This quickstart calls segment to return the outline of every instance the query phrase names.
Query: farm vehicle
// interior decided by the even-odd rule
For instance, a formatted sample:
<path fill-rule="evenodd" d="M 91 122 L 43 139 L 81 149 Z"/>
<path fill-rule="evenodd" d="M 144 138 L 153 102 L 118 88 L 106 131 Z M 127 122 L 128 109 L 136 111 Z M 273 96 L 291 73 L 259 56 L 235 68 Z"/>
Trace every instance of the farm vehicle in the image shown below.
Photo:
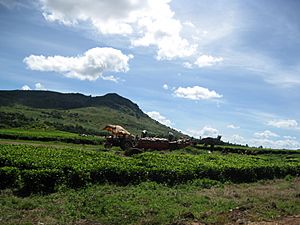
<path fill-rule="evenodd" d="M 211 146 L 209 147 L 213 150 L 215 145 L 223 145 L 224 143 L 225 142 L 221 141 L 222 136 L 220 135 L 218 135 L 217 138 L 209 137 L 203 138 L 199 137 L 201 138 L 197 141 L 197 144 L 203 144 L 204 146 L 205 147 Z"/>
<path fill-rule="evenodd" d="M 183 148 L 187 146 L 192 145 L 192 142 L 188 139 L 182 139 L 176 140 L 172 134 L 169 134 L 169 138 L 147 137 L 144 130 L 141 137 L 134 136 L 130 134 L 127 130 L 122 127 L 118 125 L 108 125 L 103 129 L 110 132 L 112 134 L 106 138 L 105 147 L 108 148 L 114 146 L 118 146 L 122 149 L 128 151 L 137 153 L 142 152 L 145 150 L 173 150 Z"/>

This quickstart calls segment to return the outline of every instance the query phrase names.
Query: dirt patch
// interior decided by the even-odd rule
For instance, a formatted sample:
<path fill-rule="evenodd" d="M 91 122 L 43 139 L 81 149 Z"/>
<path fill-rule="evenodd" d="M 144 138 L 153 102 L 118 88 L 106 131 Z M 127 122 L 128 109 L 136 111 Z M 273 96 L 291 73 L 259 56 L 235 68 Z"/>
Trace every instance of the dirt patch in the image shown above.
<path fill-rule="evenodd" d="M 103 225 L 100 223 L 95 221 L 83 219 L 80 220 L 70 224 L 71 225 L 71 224 L 74 225 Z"/>
<path fill-rule="evenodd" d="M 229 199 L 240 199 L 246 196 L 249 197 L 263 196 L 265 198 L 272 197 L 270 198 L 286 196 L 289 197 L 296 194 L 295 193 L 300 195 L 300 178 L 295 178 L 292 183 L 285 182 L 281 180 L 273 180 L 264 181 L 264 183 L 255 183 L 235 184 L 229 185 L 222 188 L 214 188 L 202 190 L 199 193 L 199 195 L 205 195 L 209 197 L 222 196 Z M 278 181 L 280 184 L 273 185 Z"/>
<path fill-rule="evenodd" d="M 300 223 L 300 215 L 281 218 L 277 220 L 271 221 L 265 221 L 255 222 L 247 221 L 242 215 L 235 211 L 233 216 L 235 217 L 242 216 L 234 222 L 226 223 L 226 225 L 299 225 Z M 207 223 L 204 223 L 196 221 L 179 221 L 176 223 L 171 224 L 174 225 L 204 225 Z M 222 223 L 212 223 L 215 225 L 224 224 Z"/>
<path fill-rule="evenodd" d="M 296 215 L 298 216 L 293 216 L 282 218 L 278 220 L 272 221 L 268 221 L 254 222 L 250 222 L 246 224 L 249 225 L 299 225 L 300 223 L 300 215 Z"/>

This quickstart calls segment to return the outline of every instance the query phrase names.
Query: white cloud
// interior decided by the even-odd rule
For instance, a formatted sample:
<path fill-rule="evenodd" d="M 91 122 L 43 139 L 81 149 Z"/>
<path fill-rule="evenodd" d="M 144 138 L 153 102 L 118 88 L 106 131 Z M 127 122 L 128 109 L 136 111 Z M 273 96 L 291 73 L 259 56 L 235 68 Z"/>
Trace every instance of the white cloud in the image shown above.
<path fill-rule="evenodd" d="M 292 136 L 282 136 L 286 139 L 294 140 L 297 139 L 296 137 Z"/>
<path fill-rule="evenodd" d="M 157 59 L 160 60 L 165 59 L 170 60 L 179 57 L 188 57 L 196 53 L 197 46 L 196 44 L 192 44 L 186 39 L 181 36 L 182 24 L 179 20 L 174 18 L 175 13 L 171 9 L 169 5 L 170 0 L 166 0 L 162 1 L 148 1 L 149 7 L 141 16 L 138 20 L 137 25 L 138 30 L 142 32 L 139 34 L 137 39 L 132 40 L 132 46 L 143 46 L 147 47 L 152 45 L 157 47 Z"/>
<path fill-rule="evenodd" d="M 268 126 L 269 125 L 279 128 L 296 128 L 298 125 L 297 121 L 292 119 L 289 119 L 285 120 L 273 120 L 268 122 Z"/>
<path fill-rule="evenodd" d="M 172 122 L 164 116 L 162 116 L 159 112 L 155 111 L 153 111 L 145 113 L 153 119 L 167 126 L 171 126 L 172 124 Z"/>
<path fill-rule="evenodd" d="M 260 76 L 264 79 L 264 81 L 277 86 L 281 88 L 286 88 L 298 85 L 300 84 L 300 79 L 299 75 L 300 69 L 300 65 L 299 63 L 293 66 L 286 66 L 286 64 L 281 64 L 277 62 L 274 58 L 257 51 L 242 51 L 244 52 L 236 51 L 231 51 L 226 54 L 226 58 L 227 66 L 234 66 L 235 69 L 240 68 L 243 70 L 247 70 L 253 74 Z"/>
<path fill-rule="evenodd" d="M 21 88 L 21 90 L 31 90 L 31 88 L 27 85 L 23 85 Z"/>
<path fill-rule="evenodd" d="M 183 65 L 185 68 L 192 69 L 193 67 L 193 65 L 189 62 L 184 62 Z"/>
<path fill-rule="evenodd" d="M 104 80 L 111 81 L 117 83 L 119 82 L 119 79 L 116 77 L 112 75 L 108 76 L 103 76 L 102 74 L 101 78 Z"/>
<path fill-rule="evenodd" d="M 181 36 L 182 24 L 179 20 L 174 18 L 175 13 L 171 9 L 169 4 L 171 0 L 154 1 L 150 0 L 144 0 L 140 1 L 134 0 L 104 0 L 100 1 L 96 0 L 88 0 L 84 1 L 78 0 L 68 1 L 46 0 L 41 0 L 43 13 L 45 19 L 51 22 L 56 21 L 68 26 L 75 25 L 81 22 L 91 22 L 92 26 L 99 32 L 103 34 L 114 34 L 125 35 L 129 37 L 133 46 L 153 46 L 157 48 L 157 59 L 171 59 L 179 57 L 185 57 L 193 55 L 196 51 L 197 45 L 188 43 L 190 42 Z"/>
<path fill-rule="evenodd" d="M 197 47 L 197 45 L 190 45 L 188 41 L 185 39 L 183 39 L 179 36 L 165 36 L 165 37 L 158 40 L 157 40 L 155 44 L 157 44 L 158 48 L 157 57 L 155 57 L 159 60 L 166 60 L 164 59 L 170 60 L 176 58 L 180 58 L 192 56 L 196 51 Z"/>
<path fill-rule="evenodd" d="M 260 139 L 252 139 L 251 141 L 250 139 L 251 146 L 261 146 L 269 148 L 278 149 L 300 149 L 300 143 L 296 140 L 287 139 L 283 140 L 278 140 Z"/>
<path fill-rule="evenodd" d="M 216 129 L 212 127 L 208 126 L 204 126 L 204 127 L 198 130 L 192 129 L 187 129 L 186 133 L 194 137 L 199 138 L 200 136 L 203 137 L 214 137 L 218 135 L 219 135 L 219 131 Z"/>
<path fill-rule="evenodd" d="M 202 56 L 198 57 L 194 64 L 201 68 L 202 67 L 207 67 L 212 66 L 223 61 L 224 59 L 221 57 L 215 57 L 208 55 L 200 55 Z"/>
<path fill-rule="evenodd" d="M 183 23 L 183 25 L 193 28 L 195 28 L 195 26 L 191 21 L 187 21 Z"/>
<path fill-rule="evenodd" d="M 163 89 L 168 90 L 169 88 L 170 87 L 166 84 L 164 84 L 163 87 Z"/>
<path fill-rule="evenodd" d="M 119 50 L 111 48 L 101 48 L 98 47 L 87 50 L 82 56 L 71 57 L 57 56 L 50 56 L 46 57 L 42 55 L 39 56 L 35 55 L 31 55 L 27 57 L 23 60 L 26 64 L 30 70 L 47 71 L 51 71 L 60 73 L 67 77 L 72 78 L 83 80 L 95 80 L 99 78 L 108 79 L 112 80 L 112 77 L 104 77 L 103 74 L 105 72 L 127 72 L 129 69 L 128 60 L 134 57 L 131 55 L 125 55 Z"/>
<path fill-rule="evenodd" d="M 28 2 L 26 2 L 23 0 L 0 0 L 0 5 L 2 5 L 8 8 L 8 9 L 19 8 L 28 7 Z"/>
<path fill-rule="evenodd" d="M 300 147 L 300 143 L 295 139 L 297 138 L 287 138 L 280 140 L 272 140 L 266 137 L 253 138 L 247 139 L 243 137 L 238 134 L 235 134 L 228 138 L 227 138 L 230 143 L 243 144 L 243 145 L 247 144 L 250 146 L 256 146 L 254 147 L 263 146 L 264 148 L 283 149 L 299 149 Z"/>
<path fill-rule="evenodd" d="M 35 90 L 46 90 L 44 86 L 45 85 L 43 85 L 40 83 L 36 83 L 35 86 Z"/>
<path fill-rule="evenodd" d="M 193 87 L 185 87 L 187 88 L 180 87 L 175 90 L 174 93 L 177 97 L 185 98 L 195 100 L 201 100 L 205 99 L 205 100 L 218 98 L 222 98 L 222 95 L 219 94 L 214 91 L 210 91 L 209 89 L 203 87 L 195 86 Z"/>
<path fill-rule="evenodd" d="M 273 137 L 278 137 L 280 136 L 275 133 L 268 130 L 266 130 L 262 132 L 258 132 L 254 133 L 254 136 L 257 138 L 263 138 L 267 139 Z"/>
<path fill-rule="evenodd" d="M 228 126 L 227 124 L 227 128 L 234 129 L 239 129 L 240 127 L 233 124 L 229 124 Z"/>
<path fill-rule="evenodd" d="M 246 139 L 238 134 L 236 134 L 232 135 L 229 139 L 230 144 L 231 143 L 238 144 L 244 144 L 246 143 Z"/>
<path fill-rule="evenodd" d="M 104 0 L 100 1 L 96 0 L 89 0 L 83 1 L 77 0 L 69 1 L 47 0 L 40 0 L 42 4 L 42 8 L 45 19 L 51 22 L 57 21 L 65 25 L 75 25 L 81 22 L 88 21 L 93 25 L 95 29 L 104 34 L 129 34 L 133 32 L 133 28 L 131 23 L 135 22 L 140 12 L 148 8 L 148 4 L 147 1 L 118 0 L 114 1 L 108 0 Z"/>

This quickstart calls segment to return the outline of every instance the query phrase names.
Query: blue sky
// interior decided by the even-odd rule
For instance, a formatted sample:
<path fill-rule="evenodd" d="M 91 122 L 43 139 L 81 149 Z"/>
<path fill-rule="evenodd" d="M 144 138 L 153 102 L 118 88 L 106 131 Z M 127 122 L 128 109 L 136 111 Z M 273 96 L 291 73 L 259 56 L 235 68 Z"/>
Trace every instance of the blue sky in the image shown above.
<path fill-rule="evenodd" d="M 223 140 L 255 146 L 296 149 L 300 148 L 300 95 L 299 91 L 300 81 L 300 3 L 296 0 L 218 0 L 214 1 L 202 0 L 189 1 L 177 0 L 143 0 L 103 0 L 69 1 L 47 0 L 24 1 L 18 0 L 0 0 L 0 89 L 6 90 L 23 89 L 41 89 L 65 92 L 78 92 L 94 96 L 115 92 L 136 102 L 144 112 L 160 122 L 197 137 L 223 135 Z"/>

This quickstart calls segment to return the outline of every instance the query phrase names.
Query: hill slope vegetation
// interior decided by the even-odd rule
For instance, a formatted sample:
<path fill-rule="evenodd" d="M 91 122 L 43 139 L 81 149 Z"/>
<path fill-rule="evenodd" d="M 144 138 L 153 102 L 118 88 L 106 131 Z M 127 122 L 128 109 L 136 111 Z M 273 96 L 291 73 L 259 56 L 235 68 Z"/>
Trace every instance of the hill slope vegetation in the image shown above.
<path fill-rule="evenodd" d="M 142 130 L 146 129 L 150 134 L 164 136 L 170 131 L 178 136 L 182 134 L 152 119 L 139 108 L 137 104 L 115 93 L 110 93 L 103 96 L 92 97 L 77 93 L 63 93 L 48 91 L 27 91 L 15 90 L 13 91 L 0 91 L 0 119 L 1 121 L 0 128 L 15 128 L 38 129 L 53 129 L 78 133 L 95 134 L 103 134 L 102 128 L 107 124 L 118 124 L 123 126 L 134 134 L 139 134 Z"/>

